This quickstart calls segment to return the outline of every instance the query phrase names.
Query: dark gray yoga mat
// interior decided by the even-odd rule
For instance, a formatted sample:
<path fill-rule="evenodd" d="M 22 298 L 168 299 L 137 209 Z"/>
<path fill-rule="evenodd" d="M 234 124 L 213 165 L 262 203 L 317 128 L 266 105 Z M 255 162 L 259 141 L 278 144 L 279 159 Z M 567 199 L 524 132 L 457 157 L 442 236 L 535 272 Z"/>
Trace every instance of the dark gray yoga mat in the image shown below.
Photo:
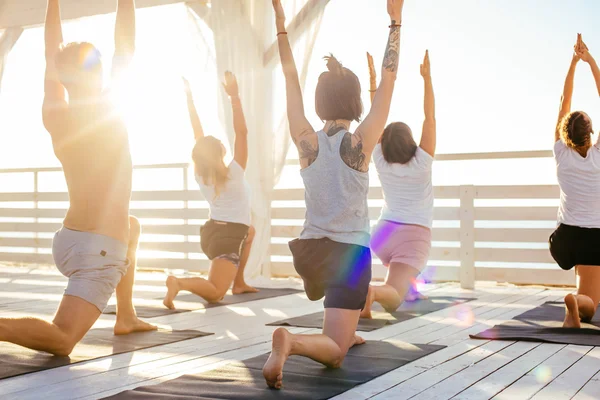
<path fill-rule="evenodd" d="M 382 328 L 388 325 L 392 325 L 458 304 L 470 301 L 475 299 L 469 298 L 445 297 L 440 296 L 412 302 L 404 302 L 396 312 L 390 313 L 386 312 L 377 302 L 373 304 L 372 319 L 368 319 L 360 318 L 357 331 L 367 332 Z M 310 314 L 274 322 L 266 325 L 273 326 L 281 326 L 311 328 L 322 328 L 323 324 L 324 312 L 318 312 Z"/>
<path fill-rule="evenodd" d="M 248 360 L 232 363 L 214 370 L 192 375 L 188 375 L 152 386 L 147 386 L 120 393 L 107 399 L 133 400 L 142 399 L 226 399 L 230 400 L 245 399 L 270 399 L 315 400 L 328 399 L 393 370 L 441 349 L 446 346 L 428 345 L 416 345 L 393 341 L 378 342 L 369 340 L 367 343 L 350 349 L 341 369 L 327 369 L 320 364 L 304 357 L 292 356 L 285 365 L 283 375 L 283 388 L 279 390 L 268 389 L 262 374 L 263 365 L 267 361 L 269 353 Z"/>
<path fill-rule="evenodd" d="M 210 304 L 200 297 L 191 293 L 182 294 L 176 297 L 175 302 L 176 309 L 172 310 L 168 309 L 162 305 L 150 306 L 136 306 L 137 315 L 141 318 L 150 318 L 207 308 L 211 308 L 253 301 L 283 296 L 298 293 L 302 293 L 302 291 L 297 289 L 283 288 L 274 289 L 270 288 L 258 288 L 261 290 L 256 293 L 248 293 L 236 295 L 228 293 L 221 302 Z M 105 309 L 104 314 L 116 314 L 116 307 L 113 304 Z M 187 303 L 182 308 L 178 308 L 178 304 Z M 188 303 L 196 303 L 191 305 Z"/>
<path fill-rule="evenodd" d="M 593 346 L 600 346 L 600 316 L 598 312 L 590 323 L 581 323 L 582 328 L 562 328 L 565 312 L 564 302 L 547 302 L 542 305 L 517 316 L 512 320 L 502 323 L 471 337 L 476 339 L 499 340 L 515 340 Z"/>
<path fill-rule="evenodd" d="M 102 329 L 92 329 L 75 348 L 69 357 L 57 357 L 43 352 L 39 352 L 9 343 L 0 343 L 0 379 L 21 375 L 54 368 L 107 356 L 119 354 L 210 335 L 213 334 L 194 330 L 169 331 L 161 330 L 152 332 L 134 333 L 129 335 L 115 336 L 111 327 Z"/>

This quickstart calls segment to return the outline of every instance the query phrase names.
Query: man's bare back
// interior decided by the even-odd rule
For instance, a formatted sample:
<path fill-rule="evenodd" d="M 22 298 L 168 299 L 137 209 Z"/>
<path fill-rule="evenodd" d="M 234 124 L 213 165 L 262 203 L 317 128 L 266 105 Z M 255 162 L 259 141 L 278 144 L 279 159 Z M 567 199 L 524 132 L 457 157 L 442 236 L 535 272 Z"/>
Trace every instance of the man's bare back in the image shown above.
<path fill-rule="evenodd" d="M 100 234 L 114 238 L 124 243 L 129 243 L 129 204 L 131 195 L 132 165 L 126 126 L 122 118 L 111 104 L 108 94 L 104 93 L 99 98 L 86 101 L 86 105 L 69 105 L 65 112 L 57 115 L 58 120 L 51 132 L 55 154 L 62 164 L 69 191 L 70 206 L 63 224 L 69 229 Z"/>

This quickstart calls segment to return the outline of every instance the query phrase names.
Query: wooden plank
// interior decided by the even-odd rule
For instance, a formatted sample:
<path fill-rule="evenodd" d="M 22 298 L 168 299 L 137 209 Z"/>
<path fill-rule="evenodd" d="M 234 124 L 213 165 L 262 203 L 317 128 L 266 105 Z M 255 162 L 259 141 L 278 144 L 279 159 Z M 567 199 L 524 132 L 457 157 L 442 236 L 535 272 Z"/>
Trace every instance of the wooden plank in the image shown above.
<path fill-rule="evenodd" d="M 598 395 L 600 392 L 600 373 L 598 373 L 581 389 L 573 399 L 574 400 L 593 400 L 597 399 Z"/>
<path fill-rule="evenodd" d="M 488 221 L 556 221 L 558 208 L 545 206 L 543 207 L 475 207 L 475 219 L 479 221 L 485 220 Z"/>
<path fill-rule="evenodd" d="M 306 209 L 305 207 L 278 207 L 272 209 L 272 219 L 290 219 L 303 220 L 305 219 Z M 434 207 L 434 220 L 459 220 L 459 207 Z M 378 220 L 381 214 L 381 206 L 373 207 L 369 207 L 369 218 L 372 220 Z"/>
<path fill-rule="evenodd" d="M 553 285 L 568 286 L 575 286 L 575 276 L 573 271 L 565 271 L 558 268 L 554 269 L 517 268 L 501 268 L 481 267 L 476 269 L 476 281 L 509 282 L 515 284 Z"/>
<path fill-rule="evenodd" d="M 462 289 L 473 289 L 475 284 L 475 234 L 474 223 L 475 219 L 474 208 L 475 187 L 471 186 L 461 186 L 460 193 L 460 248 L 459 252 L 460 266 L 460 281 Z"/>
<path fill-rule="evenodd" d="M 528 228 L 530 229 L 508 228 L 479 228 L 475 230 L 475 240 L 478 242 L 500 242 L 504 243 L 508 242 L 515 243 L 523 242 L 532 243 L 548 243 L 548 240 L 554 229 L 543 228 L 537 229 Z"/>
<path fill-rule="evenodd" d="M 130 214 L 140 218 L 163 219 L 207 219 L 209 214 L 208 209 L 173 209 L 149 208 L 147 209 L 131 209 Z M 64 218 L 67 211 L 66 209 L 18 208 L 0 208 L 0 217 L 23 218 Z"/>
<path fill-rule="evenodd" d="M 42 264 L 53 265 L 54 261 L 51 254 L 36 254 L 10 253 L 6 253 L 0 252 L 0 261 L 7 262 L 19 263 L 24 264 Z"/>
<path fill-rule="evenodd" d="M 139 246 L 140 250 L 151 251 L 159 251 L 179 253 L 200 253 L 201 250 L 199 242 L 152 242 L 142 241 Z M 46 248 L 51 249 L 53 240 L 48 238 L 4 238 L 0 237 L 0 247 L 12 247 L 35 248 Z"/>
<path fill-rule="evenodd" d="M 546 263 L 555 264 L 555 263 L 548 249 L 517 249 L 495 248 L 475 248 L 475 258 L 476 262 L 492 262 L 535 263 Z"/>
<path fill-rule="evenodd" d="M 510 362 L 505 365 L 474 384 L 454 397 L 457 400 L 487 400 L 499 393 L 553 355 L 563 349 L 567 345 L 557 344 L 543 343 L 520 357 Z M 523 398 L 525 397 L 519 396 L 513 398 Z"/>
<path fill-rule="evenodd" d="M 296 200 L 294 201 L 304 200 L 304 188 L 295 188 L 291 189 L 276 189 L 273 193 L 273 201 L 283 201 Z M 459 199 L 459 186 L 434 186 L 434 197 L 437 199 Z M 368 197 L 370 199 L 380 200 L 383 199 L 383 195 L 381 187 L 370 187 Z"/>
<path fill-rule="evenodd" d="M 206 201 L 202 195 L 199 190 L 174 190 L 170 191 L 160 190 L 155 191 L 133 191 L 131 201 Z M 31 202 L 35 201 L 44 202 L 69 202 L 69 196 L 67 192 L 16 192 L 14 193 L 0 193 L 0 202 Z"/>
<path fill-rule="evenodd" d="M 199 236 L 200 224 L 159 225 L 155 225 L 144 223 L 142 226 L 142 233 L 145 234 L 170 235 L 193 236 Z M 62 227 L 62 223 L 34 223 L 12 222 L 0 222 L 0 232 L 13 232 L 46 233 L 54 233 Z"/>
<path fill-rule="evenodd" d="M 29 27 L 43 24 L 45 16 L 46 4 L 46 0 L 5 0 L 5 5 L 1 14 L 0 12 L 0 29 L 11 27 Z M 115 2 L 111 0 L 89 0 L 85 1 L 77 0 L 62 0 L 61 5 L 61 14 L 63 21 L 72 19 L 76 19 L 98 15 L 113 13 L 116 9 Z M 141 8 L 172 4 L 181 3 L 187 0 L 136 0 L 136 8 Z"/>
<path fill-rule="evenodd" d="M 479 199 L 557 199 L 560 195 L 560 191 L 558 185 L 513 185 L 511 186 L 477 186 L 476 191 L 476 198 Z"/>
<path fill-rule="evenodd" d="M 470 386 L 506 365 L 521 357 L 534 349 L 540 345 L 539 343 L 525 342 L 517 342 L 512 345 L 507 347 L 488 357 L 475 363 L 444 380 L 436 384 L 419 394 L 415 399 L 422 400 L 433 400 L 441 398 L 451 398 Z"/>
<path fill-rule="evenodd" d="M 564 347 L 557 352 L 551 353 L 549 357 L 530 370 L 518 380 L 493 397 L 494 400 L 529 399 L 578 361 L 590 350 L 590 347 L 569 345 Z"/>
<path fill-rule="evenodd" d="M 371 398 L 378 400 L 390 399 L 391 400 L 402 400 L 412 398 L 423 392 L 438 383 L 467 368 L 473 364 L 490 356 L 513 344 L 515 342 L 505 341 L 492 341 L 485 344 L 455 358 L 427 370 L 413 378 L 403 382 L 396 386 Z"/>
<path fill-rule="evenodd" d="M 593 348 L 579 360 L 534 396 L 533 395 L 532 400 L 564 400 L 571 399 L 600 369 L 600 347 Z"/>

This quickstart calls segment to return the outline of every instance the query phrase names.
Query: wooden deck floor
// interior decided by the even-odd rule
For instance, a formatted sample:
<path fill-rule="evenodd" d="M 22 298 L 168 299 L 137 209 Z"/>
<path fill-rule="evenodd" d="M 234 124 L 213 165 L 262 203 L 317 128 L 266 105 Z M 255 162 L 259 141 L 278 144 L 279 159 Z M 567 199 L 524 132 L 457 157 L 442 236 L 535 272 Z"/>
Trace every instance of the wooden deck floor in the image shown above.
<path fill-rule="evenodd" d="M 545 302 L 562 298 L 570 290 L 480 284 L 475 291 L 461 290 L 457 284 L 440 284 L 426 287 L 430 294 L 472 296 L 477 298 L 465 308 L 456 306 L 362 335 L 371 340 L 395 339 L 413 343 L 425 343 L 445 345 L 444 349 L 411 363 L 341 395 L 337 399 L 551 399 L 600 399 L 600 348 L 581 346 L 502 341 L 472 340 L 469 336 Z M 179 329 L 196 329 L 216 334 L 211 336 L 114 356 L 8 379 L 0 380 L 0 399 L 98 399 L 129 389 L 173 379 L 181 375 L 213 369 L 232 361 L 253 357 L 270 351 L 270 335 L 274 328 L 265 326 L 269 322 L 322 310 L 322 302 L 309 302 L 304 295 L 289 295 L 275 300 L 271 299 L 156 318 L 150 320 L 164 327 Z M 39 268 L 0 267 L 0 303 L 10 307 L 2 316 L 14 317 L 28 315 L 51 318 L 65 285 L 65 279 L 53 269 Z M 139 273 L 136 285 L 136 298 L 149 298 L 147 292 L 164 293 L 164 273 Z M 95 327 L 113 326 L 115 317 L 103 315 Z M 308 329 L 292 329 L 296 332 L 316 332 Z"/>

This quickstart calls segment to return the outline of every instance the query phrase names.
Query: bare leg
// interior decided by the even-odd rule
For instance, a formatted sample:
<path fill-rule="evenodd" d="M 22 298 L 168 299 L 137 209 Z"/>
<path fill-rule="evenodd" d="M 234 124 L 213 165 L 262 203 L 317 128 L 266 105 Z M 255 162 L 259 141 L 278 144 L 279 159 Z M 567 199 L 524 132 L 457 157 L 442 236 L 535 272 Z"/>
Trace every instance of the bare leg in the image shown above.
<path fill-rule="evenodd" d="M 236 266 L 230 261 L 223 259 L 214 259 L 211 263 L 208 280 L 201 278 L 184 278 L 168 277 L 166 284 L 168 291 L 163 302 L 167 308 L 174 309 L 173 301 L 180 290 L 185 290 L 193 293 L 203 298 L 210 303 L 216 303 L 222 300 L 234 279 L 237 272 Z"/>
<path fill-rule="evenodd" d="M 116 289 L 117 305 L 117 320 L 114 329 L 114 335 L 123 335 L 135 332 L 157 330 L 156 326 L 146 323 L 138 318 L 132 301 L 133 297 L 133 288 L 137 263 L 137 251 L 139 240 L 141 233 L 141 227 L 138 219 L 130 215 L 130 236 L 127 255 L 130 263 L 127 273 L 123 276 Z"/>
<path fill-rule="evenodd" d="M 278 328 L 273 334 L 272 352 L 263 369 L 263 374 L 269 387 L 278 389 L 282 388 L 283 366 L 290 355 L 299 355 L 307 357 L 321 363 L 330 368 L 340 368 L 349 348 L 355 345 L 364 343 L 364 340 L 355 334 L 360 312 L 359 310 L 350 310 L 327 308 L 325 312 L 323 333 L 314 335 L 291 334 L 285 328 Z"/>
<path fill-rule="evenodd" d="M 371 318 L 371 307 L 373 302 L 379 302 L 387 312 L 394 312 L 401 305 L 410 289 L 413 282 L 419 274 L 418 270 L 406 264 L 396 263 L 391 263 L 388 269 L 386 280 L 384 285 L 371 285 L 369 289 L 369 293 L 365 307 L 361 314 L 361 318 Z"/>
<path fill-rule="evenodd" d="M 0 341 L 10 342 L 24 347 L 49 353 L 59 356 L 68 356 L 74 347 L 83 337 L 93 325 L 101 313 L 97 307 L 81 298 L 64 295 L 52 323 L 36 318 L 0 318 Z"/>
<path fill-rule="evenodd" d="M 252 244 L 255 236 L 255 229 L 252 227 L 250 227 L 244 246 L 242 254 L 241 253 L 240 264 L 236 276 L 233 283 L 232 292 L 234 294 L 251 293 L 255 293 L 259 291 L 259 290 L 251 286 L 247 285 L 244 279 L 244 272 L 249 256 L 251 249 Z"/>
<path fill-rule="evenodd" d="M 565 297 L 565 303 L 566 311 L 565 320 L 563 326 L 581 328 L 581 321 L 590 321 L 594 316 L 600 301 L 600 266 L 586 266 L 580 265 L 575 268 L 577 279 L 577 295 L 570 294 Z"/>

